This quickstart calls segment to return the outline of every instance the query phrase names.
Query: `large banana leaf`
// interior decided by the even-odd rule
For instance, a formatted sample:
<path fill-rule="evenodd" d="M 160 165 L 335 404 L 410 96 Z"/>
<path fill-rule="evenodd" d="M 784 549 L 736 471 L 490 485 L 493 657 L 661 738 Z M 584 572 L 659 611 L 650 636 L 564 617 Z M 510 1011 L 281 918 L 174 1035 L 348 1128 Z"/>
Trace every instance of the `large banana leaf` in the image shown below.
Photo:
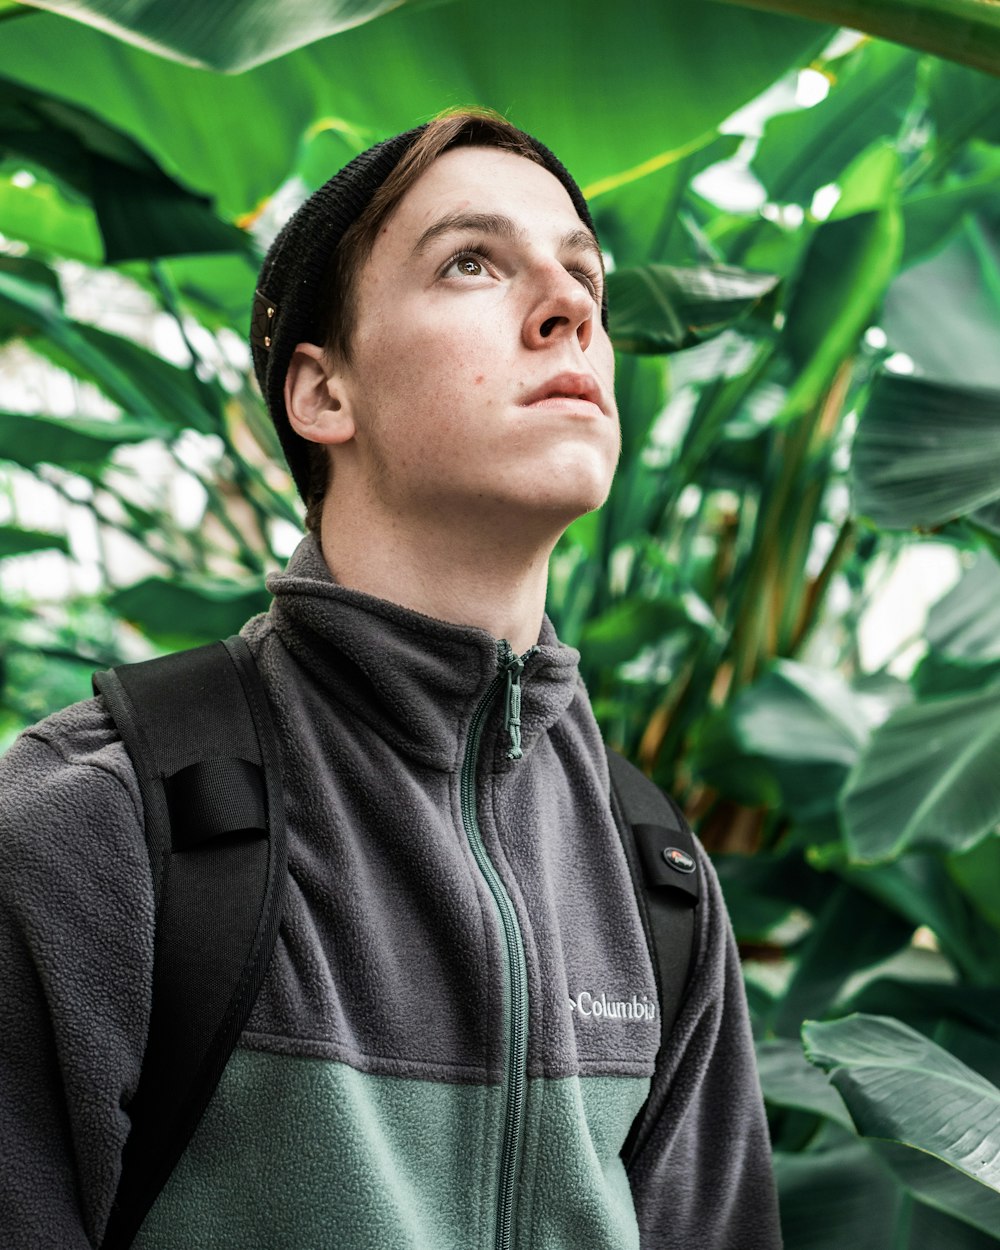
<path fill-rule="evenodd" d="M 823 22 L 833 22 L 963 63 L 992 74 L 1000 73 L 1000 14 L 993 0 L 723 0 L 727 3 L 775 13 L 793 14 Z"/>
<path fill-rule="evenodd" d="M 853 1015 L 830 1023 L 807 1022 L 802 1029 L 806 1058 L 827 1072 L 844 1100 L 860 1134 L 913 1147 L 939 1159 L 1000 1194 L 1000 1089 L 924 1036 L 888 1017 Z"/>
<path fill-rule="evenodd" d="M 877 730 L 847 780 L 842 800 L 846 842 L 854 861 L 871 863 L 891 858 L 912 847 L 933 845 L 950 851 L 969 847 L 1000 823 L 1000 687 L 995 684 L 985 690 L 954 697 L 929 700 L 900 708 Z"/>
<path fill-rule="evenodd" d="M 707 340 L 754 313 L 766 316 L 766 309 L 774 310 L 772 297 L 780 281 L 776 275 L 750 273 L 730 266 L 706 266 L 696 269 L 682 269 L 666 265 L 653 264 L 612 272 L 608 276 L 611 337 L 618 349 L 639 354 L 656 354 L 677 351 Z"/>
<path fill-rule="evenodd" d="M 551 145 L 581 183 L 612 187 L 680 161 L 710 140 L 721 121 L 791 67 L 808 63 L 830 36 L 827 29 L 783 18 L 665 0 L 661 3 L 580 4 L 573 0 L 511 0 L 501 7 L 488 0 L 464 0 L 439 6 L 407 4 L 380 18 L 238 76 L 215 75 L 157 57 L 81 24 L 41 12 L 5 25 L 1 60 L 7 76 L 90 109 L 140 143 L 168 173 L 209 196 L 227 217 L 254 211 L 296 165 L 306 135 L 325 125 L 342 140 L 328 171 L 375 138 L 407 128 L 448 106 L 473 102 L 495 107 Z M 267 8 L 289 28 L 302 21 L 301 0 L 268 0 Z M 238 39 L 230 4 L 222 1 L 198 8 L 232 16 L 219 35 L 220 55 Z"/>
<path fill-rule="evenodd" d="M 133 258 L 247 249 L 250 241 L 245 234 L 217 218 L 204 196 L 197 196 L 166 175 L 134 141 L 87 110 L 64 103 L 43 92 L 0 78 L 0 157 L 11 157 L 30 166 L 40 167 L 92 202 L 104 242 L 105 259 L 110 263 Z"/>
<path fill-rule="evenodd" d="M 1000 660 L 1000 563 L 987 551 L 982 551 L 954 588 L 932 606 L 927 618 L 927 637 L 932 646 L 948 656 L 971 661 Z"/>
<path fill-rule="evenodd" d="M 182 581 L 151 577 L 134 585 L 120 589 L 111 596 L 110 605 L 122 618 L 136 625 L 150 638 L 169 649 L 215 640 L 239 630 L 250 616 L 267 609 L 270 599 L 262 584 L 244 581 L 240 583 L 195 579 Z"/>
<path fill-rule="evenodd" d="M 191 64 L 230 72 L 244 70 L 313 42 L 364 23 L 407 1 L 395 0 L 313 0 L 307 5 L 280 4 L 272 0 L 215 0 L 207 4 L 200 0 L 148 0 L 138 5 L 131 0 L 26 0 L 26 4 L 73 18 L 153 52 Z"/>
<path fill-rule="evenodd" d="M 852 459 L 855 505 L 857 511 L 886 528 L 933 528 L 1000 499 L 1000 392 L 941 384 L 911 377 L 884 373 L 877 381 L 860 420 Z"/>

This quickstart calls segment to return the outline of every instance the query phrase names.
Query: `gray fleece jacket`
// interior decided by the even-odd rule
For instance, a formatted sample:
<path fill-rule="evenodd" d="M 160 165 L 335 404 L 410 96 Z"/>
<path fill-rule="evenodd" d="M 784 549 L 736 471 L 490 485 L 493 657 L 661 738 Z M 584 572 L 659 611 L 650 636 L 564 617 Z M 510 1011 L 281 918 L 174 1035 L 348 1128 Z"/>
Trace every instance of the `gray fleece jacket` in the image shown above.
<path fill-rule="evenodd" d="M 334 584 L 312 539 L 303 541 L 285 573 L 272 579 L 273 607 L 242 631 L 260 668 L 280 738 L 289 835 L 289 893 L 274 957 L 249 1023 L 193 1140 L 137 1237 L 141 1250 L 321 1250 L 492 1250 L 773 1250 L 780 1246 L 768 1143 L 735 947 L 711 864 L 700 855 L 703 889 L 693 978 L 667 1050 L 654 1072 L 660 1033 L 653 971 L 610 804 L 606 759 L 572 650 L 559 644 L 547 622 L 522 675 L 521 759 L 510 759 L 496 641 L 483 631 L 439 622 Z M 136 777 L 101 701 L 91 699 L 26 730 L 0 765 L 0 1246 L 29 1250 L 82 1250 L 99 1244 L 114 1194 L 148 1027 L 153 939 L 150 885 Z M 619 1154 L 632 1121 L 649 1096 L 657 1125 L 627 1173 Z"/>

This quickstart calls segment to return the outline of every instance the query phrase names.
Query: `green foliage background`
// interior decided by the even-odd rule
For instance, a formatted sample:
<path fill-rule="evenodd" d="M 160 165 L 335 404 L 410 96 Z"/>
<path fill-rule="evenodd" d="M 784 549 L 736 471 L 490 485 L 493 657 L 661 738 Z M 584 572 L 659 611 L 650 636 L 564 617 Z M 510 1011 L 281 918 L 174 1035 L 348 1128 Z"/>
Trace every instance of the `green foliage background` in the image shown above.
<path fill-rule="evenodd" d="M 789 1250 L 995 1246 L 1000 1239 L 1000 352 L 1000 14 L 988 0 L 868 3 L 546 3 L 315 3 L 307 20 L 281 0 L 91 3 L 0 4 L 0 554 L 0 735 L 6 744 L 21 726 L 88 692 L 92 667 L 226 635 L 268 602 L 262 579 L 286 554 L 299 509 L 232 327 L 243 332 L 261 246 L 293 204 L 358 150 L 456 103 L 490 104 L 552 145 L 585 186 L 614 269 L 609 282 L 625 454 L 608 506 L 572 526 L 553 558 L 550 610 L 564 639 L 577 646 L 604 731 L 683 802 L 716 860 L 743 952 Z M 916 668 L 866 669 L 857 630 L 879 575 L 913 547 L 933 540 L 961 554 L 962 578 L 930 611 Z M 703 173 L 740 153 L 766 192 L 766 206 L 731 212 L 707 199 Z M 830 87 L 820 104 L 794 109 L 789 87 L 807 66 Z M 74 554 L 89 571 L 66 580 L 57 555 L 23 569 L 40 552 Z M 833 13 L 882 38 L 845 38 L 824 21 Z"/>

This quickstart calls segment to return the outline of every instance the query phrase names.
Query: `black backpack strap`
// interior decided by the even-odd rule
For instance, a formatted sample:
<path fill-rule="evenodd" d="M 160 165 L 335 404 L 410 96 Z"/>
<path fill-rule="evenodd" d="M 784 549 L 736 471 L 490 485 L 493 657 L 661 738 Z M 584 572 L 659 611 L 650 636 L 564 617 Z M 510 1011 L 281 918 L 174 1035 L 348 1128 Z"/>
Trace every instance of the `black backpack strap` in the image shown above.
<path fill-rule="evenodd" d="M 612 808 L 634 885 L 637 902 L 656 977 L 660 1009 L 662 1053 L 684 998 L 695 948 L 695 931 L 700 884 L 694 836 L 677 804 L 639 770 L 611 748 L 606 748 L 610 772 Z M 649 1102 L 634 1122 L 621 1154 L 628 1164 L 641 1147 L 652 1127 Z"/>
<path fill-rule="evenodd" d="M 286 836 L 278 749 L 265 692 L 246 643 L 237 636 L 223 642 L 95 674 L 94 687 L 103 697 L 135 767 L 143 804 L 156 910 L 152 1014 L 138 1090 L 128 1109 L 133 1124 L 123 1151 L 122 1176 L 101 1250 L 123 1250 L 128 1247 L 193 1134 L 251 1011 L 273 951 L 283 905 L 286 876 Z"/>

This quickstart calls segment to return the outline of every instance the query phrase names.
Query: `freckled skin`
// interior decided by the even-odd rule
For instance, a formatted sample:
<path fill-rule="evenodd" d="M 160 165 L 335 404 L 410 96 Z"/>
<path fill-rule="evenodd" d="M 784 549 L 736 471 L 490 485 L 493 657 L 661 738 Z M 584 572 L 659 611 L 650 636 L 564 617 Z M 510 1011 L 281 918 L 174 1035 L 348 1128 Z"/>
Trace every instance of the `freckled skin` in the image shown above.
<path fill-rule="evenodd" d="M 358 313 L 350 365 L 342 371 L 343 392 L 356 431 L 349 474 L 363 479 L 370 504 L 390 511 L 398 523 L 512 523 L 524 527 L 540 521 L 555 537 L 573 518 L 603 503 L 610 486 L 620 444 L 613 392 L 613 352 L 593 296 L 576 275 L 577 256 L 561 247 L 561 240 L 581 223 L 563 186 L 546 170 L 519 156 L 489 148 L 461 148 L 445 153 L 415 183 L 380 233 L 358 283 Z M 448 264 L 457 248 L 477 241 L 468 235 L 442 235 L 415 256 L 414 245 L 429 225 L 454 212 L 498 213 L 511 218 L 521 233 L 518 241 L 490 240 L 494 258 L 476 274 Z M 604 397 L 604 414 L 541 411 L 522 405 L 523 396 L 563 371 L 593 377 Z M 336 462 L 339 492 L 347 485 Z"/>

